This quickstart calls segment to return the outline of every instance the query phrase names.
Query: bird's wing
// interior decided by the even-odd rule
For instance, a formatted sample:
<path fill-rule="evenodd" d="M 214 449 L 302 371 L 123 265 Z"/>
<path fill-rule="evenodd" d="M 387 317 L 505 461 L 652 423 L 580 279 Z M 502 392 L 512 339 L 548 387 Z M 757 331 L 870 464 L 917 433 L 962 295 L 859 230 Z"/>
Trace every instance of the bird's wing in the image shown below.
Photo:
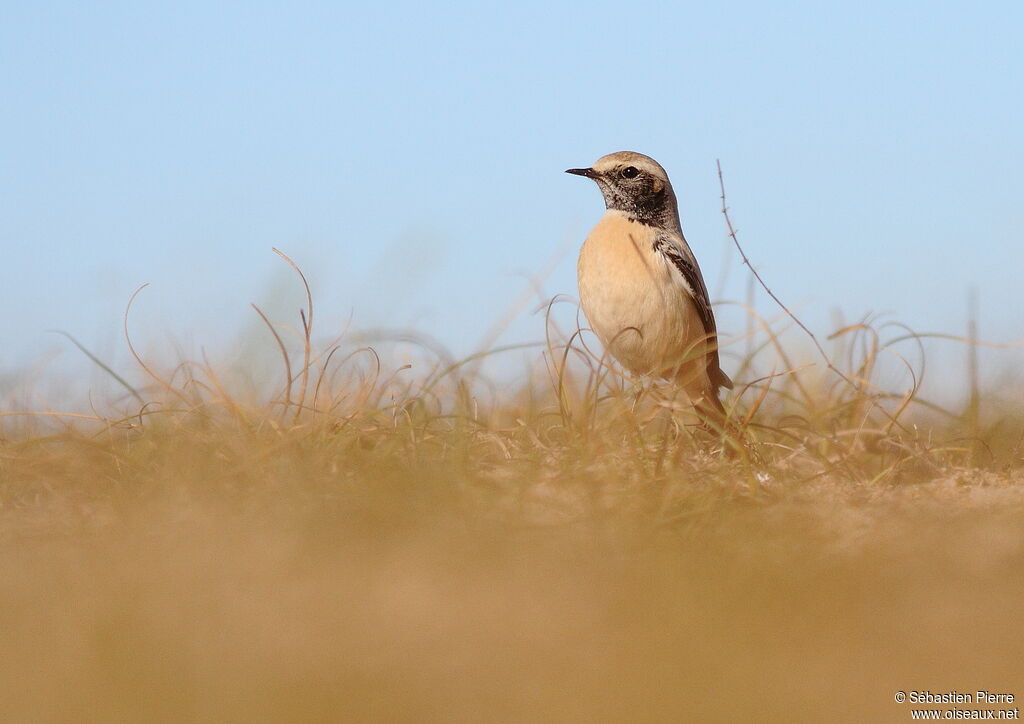
<path fill-rule="evenodd" d="M 717 386 L 732 389 L 733 385 L 732 381 L 721 369 L 717 341 L 717 329 L 707 289 L 694 255 L 683 237 L 660 231 L 654 242 L 654 250 L 663 255 L 679 273 L 700 318 L 710 347 L 708 354 L 707 365 L 710 380 Z"/>

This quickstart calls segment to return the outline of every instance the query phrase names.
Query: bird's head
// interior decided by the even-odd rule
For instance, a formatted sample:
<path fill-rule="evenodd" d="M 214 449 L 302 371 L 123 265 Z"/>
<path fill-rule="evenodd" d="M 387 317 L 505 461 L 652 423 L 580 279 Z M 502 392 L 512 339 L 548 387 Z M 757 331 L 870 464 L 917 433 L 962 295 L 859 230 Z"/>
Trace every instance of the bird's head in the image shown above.
<path fill-rule="evenodd" d="M 599 187 L 608 209 L 620 211 L 639 221 L 650 225 L 668 227 L 674 222 L 678 227 L 678 214 L 675 196 L 664 168 L 653 159 L 643 154 L 627 151 L 621 151 L 601 157 L 589 168 L 567 169 L 567 173 L 578 175 L 593 179 Z"/>

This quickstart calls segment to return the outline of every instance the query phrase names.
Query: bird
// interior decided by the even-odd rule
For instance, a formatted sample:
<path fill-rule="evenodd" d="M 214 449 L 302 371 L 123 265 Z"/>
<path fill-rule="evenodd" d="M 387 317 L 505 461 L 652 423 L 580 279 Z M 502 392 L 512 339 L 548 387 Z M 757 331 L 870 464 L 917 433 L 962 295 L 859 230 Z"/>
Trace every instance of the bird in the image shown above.
<path fill-rule="evenodd" d="M 718 394 L 721 388 L 732 389 L 734 384 L 721 367 L 715 318 L 704 279 L 695 257 L 682 232 L 676 196 L 665 169 L 651 157 L 630 150 L 603 155 L 589 168 L 569 168 L 565 172 L 594 180 L 601 191 L 606 207 L 606 212 L 584 241 L 579 255 L 577 269 L 581 306 L 590 326 L 609 354 L 633 374 L 668 379 L 682 389 L 706 426 L 718 432 L 726 431 L 727 415 Z"/>

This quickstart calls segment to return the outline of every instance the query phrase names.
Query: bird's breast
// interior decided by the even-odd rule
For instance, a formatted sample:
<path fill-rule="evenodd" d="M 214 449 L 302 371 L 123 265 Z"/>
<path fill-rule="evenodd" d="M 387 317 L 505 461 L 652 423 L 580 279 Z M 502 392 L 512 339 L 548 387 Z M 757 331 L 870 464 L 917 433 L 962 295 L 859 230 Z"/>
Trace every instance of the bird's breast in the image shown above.
<path fill-rule="evenodd" d="M 658 373 L 672 359 L 678 357 L 690 339 L 703 335 L 703 328 L 693 304 L 668 260 L 654 249 L 657 230 L 629 219 L 619 212 L 609 211 L 589 234 L 582 247 L 578 263 L 578 277 L 581 305 L 591 327 L 605 346 L 625 366 L 637 374 Z"/>
<path fill-rule="evenodd" d="M 601 279 L 605 283 L 631 285 L 649 285 L 663 283 L 666 279 L 667 269 L 653 250 L 656 233 L 654 228 L 635 221 L 616 211 L 608 211 L 584 241 L 579 261 L 579 271 L 582 279 L 584 275 L 591 280 Z"/>

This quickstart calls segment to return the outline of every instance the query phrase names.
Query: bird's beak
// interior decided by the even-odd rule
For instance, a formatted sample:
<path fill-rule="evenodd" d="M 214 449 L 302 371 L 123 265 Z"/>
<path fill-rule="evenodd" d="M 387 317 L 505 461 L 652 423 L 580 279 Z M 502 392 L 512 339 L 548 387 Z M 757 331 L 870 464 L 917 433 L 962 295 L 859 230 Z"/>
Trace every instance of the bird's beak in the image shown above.
<path fill-rule="evenodd" d="M 564 172 L 571 174 L 582 176 L 593 179 L 597 177 L 598 173 L 591 168 L 576 168 L 574 169 L 568 169 Z"/>

